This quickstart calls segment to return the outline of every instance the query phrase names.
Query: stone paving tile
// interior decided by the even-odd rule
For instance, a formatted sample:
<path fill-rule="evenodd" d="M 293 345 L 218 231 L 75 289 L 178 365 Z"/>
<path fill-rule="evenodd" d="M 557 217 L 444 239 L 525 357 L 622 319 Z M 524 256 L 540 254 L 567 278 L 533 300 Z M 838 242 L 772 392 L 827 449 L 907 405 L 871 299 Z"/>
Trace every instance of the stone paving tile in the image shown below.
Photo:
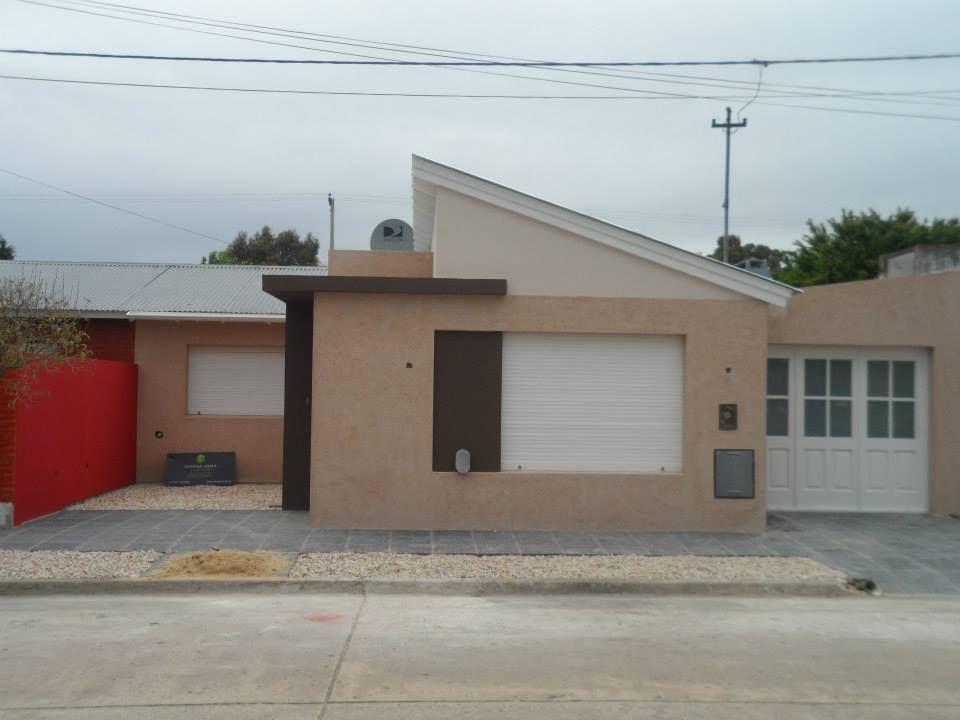
<path fill-rule="evenodd" d="M 519 553 L 519 547 L 513 533 L 500 531 L 473 531 L 474 539 L 479 552 L 483 554 L 515 554 Z"/>
<path fill-rule="evenodd" d="M 655 555 L 792 555 L 812 557 L 852 575 L 873 578 L 884 592 L 960 592 L 960 521 L 919 515 L 818 513 L 770 513 L 767 533 L 753 534 L 622 532 L 584 533 L 532 531 L 528 532 L 493 531 L 355 530 L 311 528 L 307 512 L 231 510 L 214 511 L 150 510 L 142 511 L 72 511 L 42 518 L 15 529 L 0 529 L 0 549 L 124 550 L 137 548 L 184 552 L 219 547 L 246 550 L 337 552 L 376 552 L 580 555 L 637 553 Z"/>

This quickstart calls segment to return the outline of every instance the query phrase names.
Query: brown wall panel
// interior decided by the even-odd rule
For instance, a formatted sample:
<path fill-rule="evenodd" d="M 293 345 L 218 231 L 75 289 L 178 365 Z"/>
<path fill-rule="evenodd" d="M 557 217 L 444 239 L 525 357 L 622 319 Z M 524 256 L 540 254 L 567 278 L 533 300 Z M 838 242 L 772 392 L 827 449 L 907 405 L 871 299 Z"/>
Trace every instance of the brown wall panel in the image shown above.
<path fill-rule="evenodd" d="M 285 362 L 282 504 L 283 510 L 308 510 L 310 502 L 310 478 L 312 367 L 313 339 L 313 302 L 300 303 L 292 302 L 286 305 L 286 337 Z"/>
<path fill-rule="evenodd" d="M 435 336 L 433 450 L 433 470 L 439 472 L 455 471 L 455 455 L 458 449 L 465 448 L 471 452 L 471 470 L 495 472 L 500 470 L 502 345 L 502 334 L 498 332 L 478 332 L 436 331 Z"/>

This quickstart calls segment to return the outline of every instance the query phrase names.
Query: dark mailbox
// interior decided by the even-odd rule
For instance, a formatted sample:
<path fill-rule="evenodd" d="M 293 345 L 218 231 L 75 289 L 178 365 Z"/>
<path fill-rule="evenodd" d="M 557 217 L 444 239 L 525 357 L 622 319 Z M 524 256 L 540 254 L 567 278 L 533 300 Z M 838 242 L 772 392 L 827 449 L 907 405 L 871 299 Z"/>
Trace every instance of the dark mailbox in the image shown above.
<path fill-rule="evenodd" d="M 235 483 L 235 471 L 236 461 L 234 452 L 202 452 L 198 453 L 171 453 L 167 455 L 164 479 L 165 484 L 177 486 L 200 485 L 230 485 Z"/>

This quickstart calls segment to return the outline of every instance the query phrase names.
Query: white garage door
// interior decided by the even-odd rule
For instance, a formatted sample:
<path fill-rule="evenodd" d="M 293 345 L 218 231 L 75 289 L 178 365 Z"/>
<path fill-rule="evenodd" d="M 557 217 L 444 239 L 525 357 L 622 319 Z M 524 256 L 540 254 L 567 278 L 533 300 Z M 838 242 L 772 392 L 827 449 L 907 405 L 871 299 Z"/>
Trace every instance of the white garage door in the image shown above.
<path fill-rule="evenodd" d="M 188 415 L 262 416 L 277 416 L 283 414 L 284 378 L 284 348 L 264 347 L 206 347 L 190 346 L 188 357 Z"/>
<path fill-rule="evenodd" d="M 680 472 L 682 460 L 683 348 L 682 338 L 669 336 L 504 333 L 503 342 L 501 470 L 505 471 Z"/>
<path fill-rule="evenodd" d="M 925 351 L 854 348 L 771 347 L 768 356 L 767 399 L 767 496 L 769 509 L 788 509 L 879 512 L 927 512 L 928 506 L 928 363 Z"/>

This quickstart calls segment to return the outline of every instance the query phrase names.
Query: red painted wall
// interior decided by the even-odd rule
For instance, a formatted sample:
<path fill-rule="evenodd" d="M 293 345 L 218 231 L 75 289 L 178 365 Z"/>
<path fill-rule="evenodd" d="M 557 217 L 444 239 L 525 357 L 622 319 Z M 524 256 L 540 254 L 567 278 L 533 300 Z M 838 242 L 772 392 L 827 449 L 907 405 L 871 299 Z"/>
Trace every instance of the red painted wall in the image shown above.
<path fill-rule="evenodd" d="M 17 404 L 14 477 L 14 523 L 18 524 L 59 510 L 69 504 L 104 492 L 131 484 L 135 481 L 137 366 L 131 363 L 100 360 L 85 360 L 76 367 L 64 368 L 41 375 L 27 400 Z"/>
<path fill-rule="evenodd" d="M 87 344 L 92 359 L 111 360 L 130 363 L 134 362 L 135 338 L 135 322 L 123 319 L 90 319 L 83 321 L 82 326 L 87 335 Z"/>

